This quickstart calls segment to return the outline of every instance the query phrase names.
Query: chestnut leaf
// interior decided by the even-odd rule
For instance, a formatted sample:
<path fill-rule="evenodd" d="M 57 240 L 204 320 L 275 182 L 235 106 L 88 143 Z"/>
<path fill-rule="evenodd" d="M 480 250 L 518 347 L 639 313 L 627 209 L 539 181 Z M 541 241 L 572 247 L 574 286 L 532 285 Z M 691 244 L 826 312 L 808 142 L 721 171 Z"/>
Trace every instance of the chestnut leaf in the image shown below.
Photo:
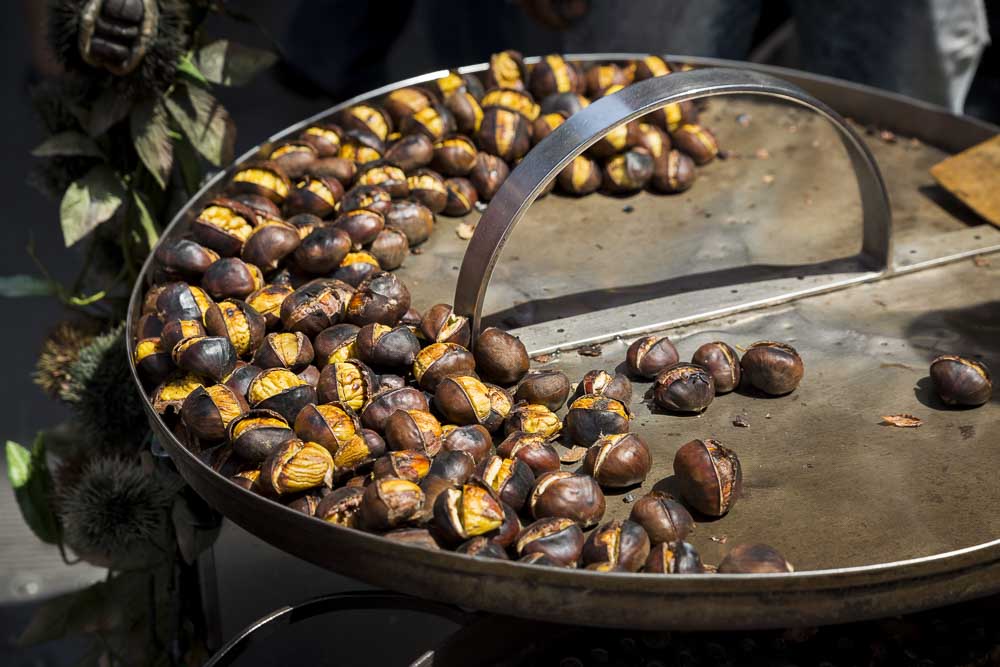
<path fill-rule="evenodd" d="M 31 450 L 13 441 L 6 441 L 6 458 L 9 478 L 24 521 L 39 539 L 48 543 L 56 543 L 61 533 L 59 523 L 52 509 L 53 482 L 46 462 L 44 441 L 40 433 Z"/>
<path fill-rule="evenodd" d="M 82 133 L 74 131 L 66 131 L 52 135 L 41 144 L 32 150 L 31 154 L 36 157 L 76 156 L 89 157 L 104 157 L 94 140 Z"/>
<path fill-rule="evenodd" d="M 236 130 L 235 125 L 228 112 L 217 99 L 205 90 L 189 84 L 179 84 L 171 96 L 165 99 L 166 106 L 172 116 L 195 149 L 213 165 L 220 166 L 233 160 Z"/>
<path fill-rule="evenodd" d="M 206 45 L 199 50 L 196 57 L 197 68 L 209 82 L 227 86 L 240 86 L 246 84 L 258 73 L 274 64 L 277 60 L 277 56 L 271 52 L 245 46 L 225 40 L 217 40 Z"/>
<path fill-rule="evenodd" d="M 137 153 L 147 169 L 154 177 L 161 189 L 165 189 L 173 164 L 173 143 L 170 136 L 168 112 L 160 99 L 145 99 L 134 108 L 130 116 L 130 126 L 131 134 Z"/>
<path fill-rule="evenodd" d="M 107 164 L 101 164 L 94 167 L 81 179 L 71 184 L 64 194 L 60 207 L 60 220 L 66 247 L 70 247 L 83 238 L 100 224 L 110 219 L 120 207 L 125 194 L 125 187 L 115 172 Z"/>

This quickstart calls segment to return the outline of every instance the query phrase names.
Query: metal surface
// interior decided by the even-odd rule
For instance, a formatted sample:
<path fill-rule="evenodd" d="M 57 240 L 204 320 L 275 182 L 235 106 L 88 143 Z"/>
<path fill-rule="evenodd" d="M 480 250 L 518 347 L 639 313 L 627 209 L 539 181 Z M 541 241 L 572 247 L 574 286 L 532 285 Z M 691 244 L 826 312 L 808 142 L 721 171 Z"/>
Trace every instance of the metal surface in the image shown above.
<path fill-rule="evenodd" d="M 890 266 L 892 229 L 891 212 L 886 188 L 873 157 L 859 136 L 835 111 L 795 86 L 767 74 L 731 69 L 711 68 L 646 79 L 596 101 L 567 120 L 528 153 L 505 181 L 485 212 L 471 239 L 460 270 L 454 301 L 456 311 L 471 316 L 473 339 L 479 331 L 487 289 L 495 266 L 510 234 L 543 189 L 574 159 L 614 128 L 670 104 L 705 97 L 745 94 L 767 96 L 799 104 L 830 120 L 839 132 L 856 177 L 862 208 L 862 235 L 861 252 L 855 260 L 855 270 L 832 280 L 813 281 L 811 285 L 771 283 L 772 290 L 761 290 L 758 297 L 721 309 L 715 307 L 698 312 L 672 311 L 669 319 L 637 319 L 631 325 L 633 330 L 649 330 L 785 301 L 818 291 L 826 291 L 876 278 Z M 636 250 L 655 252 L 655 246 Z"/>
<path fill-rule="evenodd" d="M 700 341 L 721 338 L 740 345 L 761 338 L 788 340 L 804 354 L 807 379 L 792 397 L 767 400 L 736 394 L 719 397 L 702 417 L 681 418 L 649 412 L 636 385 L 634 427 L 652 446 L 656 468 L 636 496 L 657 485 L 669 487 L 673 452 L 690 437 L 718 437 L 740 452 L 748 493 L 722 521 L 701 521 L 692 539 L 709 563 L 716 563 L 730 544 L 750 539 L 773 543 L 799 568 L 788 575 L 655 576 L 547 569 L 424 550 L 307 517 L 223 480 L 180 443 L 147 403 L 151 426 L 186 480 L 215 508 L 268 543 L 323 567 L 404 593 L 494 612 L 571 623 L 655 629 L 780 627 L 857 620 L 952 602 L 1000 590 L 1000 490 L 989 474 L 1000 465 L 1000 451 L 991 435 L 998 420 L 997 401 L 974 411 L 948 411 L 933 403 L 926 382 L 926 362 L 941 350 L 980 354 L 995 365 L 1000 319 L 997 267 L 969 261 L 928 268 L 941 258 L 997 248 L 996 230 L 976 226 L 939 196 L 925 170 L 945 153 L 915 140 L 883 141 L 876 134 L 865 139 L 882 168 L 894 207 L 894 237 L 918 272 L 668 331 L 686 357 Z M 700 170 L 696 187 L 678 198 L 641 194 L 626 200 L 596 196 L 577 201 L 549 196 L 535 204 L 508 245 L 485 310 L 497 321 L 539 327 L 539 337 L 568 334 L 567 317 L 656 297 L 679 297 L 692 287 L 713 286 L 737 298 L 757 282 L 780 278 L 793 247 L 802 261 L 822 267 L 802 280 L 859 268 L 827 264 L 857 253 L 861 214 L 849 162 L 829 152 L 838 139 L 818 116 L 777 104 L 735 97 L 702 115 L 733 154 Z M 431 241 L 399 271 L 421 309 L 448 299 L 466 243 L 453 233 L 459 221 L 441 219 Z M 567 351 L 545 362 L 577 379 L 589 368 L 614 368 L 623 360 L 626 340 L 607 343 L 598 359 Z M 983 125 L 951 115 L 934 130 L 942 136 L 974 137 Z M 893 130 L 892 102 L 871 94 L 868 121 Z M 879 426 L 880 414 L 914 413 L 926 421 L 918 430 Z M 607 519 L 627 516 L 630 507 L 621 494 L 609 495 Z M 651 228 L 657 253 L 628 253 Z M 165 236 L 184 233 L 191 206 L 176 219 Z M 129 337 L 139 311 L 141 284 L 130 302 Z M 731 425 L 736 414 L 750 422 L 749 430 Z M 842 83 L 846 95 L 863 95 L 860 88 Z M 227 175 L 223 173 L 200 196 L 208 196 Z M 914 104 L 913 115 L 932 113 Z"/>

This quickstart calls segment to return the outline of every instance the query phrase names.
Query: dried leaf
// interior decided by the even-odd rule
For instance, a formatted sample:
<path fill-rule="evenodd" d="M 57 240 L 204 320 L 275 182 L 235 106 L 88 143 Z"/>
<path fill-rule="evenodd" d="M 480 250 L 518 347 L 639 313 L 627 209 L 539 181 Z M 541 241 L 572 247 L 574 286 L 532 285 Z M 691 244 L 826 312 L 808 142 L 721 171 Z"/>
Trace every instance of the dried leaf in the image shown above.
<path fill-rule="evenodd" d="M 748 420 L 742 415 L 737 415 L 732 421 L 733 426 L 743 428 L 749 428 L 750 424 Z"/>
<path fill-rule="evenodd" d="M 900 414 L 896 415 L 881 416 L 883 423 L 892 426 L 902 428 L 913 428 L 921 426 L 923 424 L 922 420 L 912 415 L 906 414 Z"/>
<path fill-rule="evenodd" d="M 577 350 L 577 353 L 581 356 L 590 357 L 594 357 L 601 356 L 602 352 L 602 345 L 594 343 L 596 344 L 587 345 L 582 347 Z"/>
<path fill-rule="evenodd" d="M 574 446 L 570 448 L 559 447 L 560 461 L 565 464 L 572 464 L 577 463 L 585 457 L 588 451 L 586 447 L 578 446 Z"/>
<path fill-rule="evenodd" d="M 755 157 L 760 160 L 766 160 L 770 158 L 769 151 L 765 148 L 760 148 L 755 151 Z"/>
<path fill-rule="evenodd" d="M 542 354 L 534 356 L 530 359 L 537 363 L 542 364 L 546 363 L 552 360 L 554 356 L 553 354 Z"/>
<path fill-rule="evenodd" d="M 131 136 L 137 152 L 143 163 L 156 180 L 161 189 L 165 189 L 173 164 L 173 142 L 170 137 L 167 112 L 161 100 L 146 100 L 135 107 L 131 114 L 130 121 Z"/>
<path fill-rule="evenodd" d="M 456 233 L 458 237 L 464 240 L 468 240 L 472 238 L 475 230 L 475 226 L 464 222 L 459 224 L 456 228 Z"/>
<path fill-rule="evenodd" d="M 76 156 L 93 157 L 102 157 L 102 153 L 93 139 L 82 133 L 74 131 L 66 131 L 51 136 L 33 150 L 31 154 L 36 157 Z"/>
<path fill-rule="evenodd" d="M 232 162 L 235 142 L 235 126 L 227 111 L 216 98 L 206 91 L 191 85 L 180 85 L 172 96 L 165 100 L 168 110 L 197 151 L 214 165 L 219 166 Z"/>
<path fill-rule="evenodd" d="M 277 56 L 271 52 L 245 46 L 225 40 L 218 40 L 201 48 L 196 55 L 197 70 L 210 82 L 227 86 L 240 86 L 246 84 L 259 72 L 273 65 L 277 60 Z"/>
<path fill-rule="evenodd" d="M 728 541 L 728 536 L 724 535 L 720 536 L 713 536 L 715 535 L 709 537 L 714 542 L 721 544 L 726 544 Z"/>
<path fill-rule="evenodd" d="M 117 175 L 106 164 L 94 166 L 82 179 L 71 184 L 64 194 L 60 207 L 60 219 L 66 247 L 71 247 L 99 225 L 112 217 L 121 205 L 126 190 Z"/>
<path fill-rule="evenodd" d="M 991 266 L 991 261 L 988 257 L 981 255 L 977 255 L 973 257 L 973 262 L 975 266 L 980 268 L 987 267 Z"/>

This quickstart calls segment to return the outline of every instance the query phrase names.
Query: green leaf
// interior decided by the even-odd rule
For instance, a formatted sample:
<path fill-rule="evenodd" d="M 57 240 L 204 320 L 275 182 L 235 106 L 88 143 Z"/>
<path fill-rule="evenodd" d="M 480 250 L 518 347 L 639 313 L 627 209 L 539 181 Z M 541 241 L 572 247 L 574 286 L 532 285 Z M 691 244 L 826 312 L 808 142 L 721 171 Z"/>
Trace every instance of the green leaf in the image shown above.
<path fill-rule="evenodd" d="M 235 141 L 235 126 L 228 113 L 218 100 L 205 90 L 189 85 L 179 85 L 172 96 L 166 99 L 166 105 L 171 114 L 197 151 L 214 165 L 219 166 L 232 161 Z"/>
<path fill-rule="evenodd" d="M 274 64 L 277 60 L 277 56 L 271 52 L 245 46 L 225 40 L 219 40 L 202 47 L 197 54 L 197 67 L 208 81 L 227 86 L 237 86 L 246 84 L 258 73 Z"/>
<path fill-rule="evenodd" d="M 131 99 L 113 87 L 109 87 L 104 90 L 94 102 L 87 116 L 84 126 L 88 134 L 92 137 L 96 137 L 105 133 L 113 126 L 128 117 L 131 106 Z"/>
<path fill-rule="evenodd" d="M 133 197 L 140 224 L 145 234 L 148 247 L 151 251 L 159 238 L 159 234 L 156 224 L 142 195 L 137 190 L 132 190 Z"/>
<path fill-rule="evenodd" d="M 103 289 L 89 296 L 73 296 L 68 298 L 68 302 L 77 306 L 87 306 L 97 302 L 104 298 L 108 294 Z"/>
<path fill-rule="evenodd" d="M 36 157 L 73 156 L 102 157 L 102 153 L 93 139 L 82 133 L 74 131 L 66 131 L 51 136 L 33 150 L 31 154 Z"/>
<path fill-rule="evenodd" d="M 65 244 L 68 248 L 75 244 L 99 225 L 112 217 L 121 205 L 125 193 L 124 187 L 116 174 L 106 165 L 96 166 L 81 179 L 71 184 L 63 196 L 60 208 L 60 216 Z"/>
<path fill-rule="evenodd" d="M 60 528 L 58 520 L 52 510 L 51 499 L 53 485 L 45 454 L 44 440 L 39 433 L 31 451 L 15 442 L 6 441 L 6 455 L 9 478 L 24 521 L 40 540 L 49 543 L 56 543 L 60 536 Z"/>
<path fill-rule="evenodd" d="M 8 276 L 0 276 L 0 296 L 10 298 L 41 296 L 52 296 L 57 294 L 56 285 L 50 281 L 38 277 L 20 274 Z"/>
<path fill-rule="evenodd" d="M 159 99 L 148 99 L 138 104 L 133 110 L 130 117 L 130 127 L 132 139 L 139 157 L 162 189 L 166 187 L 173 164 L 173 143 L 169 134 L 169 123 L 167 110 Z"/>
<path fill-rule="evenodd" d="M 190 52 L 183 55 L 178 62 L 177 67 L 178 72 L 190 77 L 196 81 L 203 84 L 208 85 L 209 81 L 196 63 L 192 59 L 192 55 Z"/>
<path fill-rule="evenodd" d="M 180 166 L 180 171 L 187 197 L 193 196 L 199 189 L 204 176 L 203 165 L 190 141 L 184 138 L 175 145 L 175 155 Z"/>

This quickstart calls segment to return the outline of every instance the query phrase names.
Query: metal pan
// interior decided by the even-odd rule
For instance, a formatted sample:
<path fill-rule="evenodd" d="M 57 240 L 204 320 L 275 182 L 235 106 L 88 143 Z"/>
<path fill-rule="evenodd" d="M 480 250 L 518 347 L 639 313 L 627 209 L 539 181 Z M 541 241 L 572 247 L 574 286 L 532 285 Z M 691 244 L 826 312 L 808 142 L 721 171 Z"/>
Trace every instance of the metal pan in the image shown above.
<path fill-rule="evenodd" d="M 718 437 L 738 451 L 744 466 L 746 493 L 727 518 L 700 523 L 692 539 L 707 562 L 717 562 L 738 541 L 763 541 L 778 547 L 798 567 L 795 573 L 766 575 L 655 576 L 541 568 L 424 550 L 312 519 L 230 484 L 184 447 L 146 402 L 151 426 L 189 484 L 221 513 L 268 543 L 321 566 L 392 590 L 490 612 L 577 624 L 656 629 L 762 628 L 852 621 L 945 604 L 1000 590 L 1000 488 L 990 476 L 1000 462 L 994 430 L 1000 419 L 996 401 L 974 411 L 947 411 L 935 403 L 926 381 L 926 363 L 939 352 L 956 351 L 1000 362 L 995 344 L 1000 327 L 998 267 L 958 259 L 1000 249 L 1000 234 L 938 204 L 926 168 L 946 153 L 991 136 L 996 128 L 919 103 L 858 86 L 784 71 L 784 81 L 745 69 L 737 72 L 696 71 L 631 88 L 578 114 L 524 159 L 484 215 L 469 248 L 453 232 L 455 221 L 441 221 L 427 249 L 398 271 L 413 289 L 419 308 L 451 299 L 515 329 L 532 351 L 549 353 L 538 364 L 562 369 L 575 379 L 591 368 L 613 369 L 623 360 L 628 336 L 647 329 L 668 332 L 686 357 L 702 342 L 723 338 L 740 345 L 764 338 L 790 341 L 806 359 L 806 380 L 793 396 L 768 400 L 740 394 L 720 396 L 702 417 L 680 418 L 651 412 L 636 384 L 634 429 L 653 444 L 654 470 L 635 498 L 652 488 L 672 488 L 671 463 L 676 447 L 694 437 Z M 594 195 L 579 201 L 550 196 L 534 204 L 506 245 L 502 263 L 491 245 L 507 235 L 548 174 L 602 130 L 667 100 L 710 94 L 719 90 L 779 95 L 779 103 L 737 97 L 712 105 L 706 115 L 734 155 L 701 171 L 694 189 L 679 198 L 643 194 L 624 200 Z M 216 177 L 173 221 L 165 236 L 183 233 L 195 208 L 225 183 L 229 171 Z M 888 142 L 837 115 L 840 102 L 855 119 L 914 137 Z M 905 430 L 879 426 L 880 416 L 904 412 L 924 417 L 924 427 Z M 439 72 L 374 91 L 304 122 L 312 122 L 359 100 L 438 77 Z M 629 495 L 609 495 L 606 519 L 627 517 Z M 140 280 L 130 302 L 128 340 L 138 315 L 144 280 Z M 603 348 L 583 356 L 573 346 L 603 340 Z M 693 63 L 741 68 L 738 63 L 685 59 Z M 602 55 L 577 57 L 585 62 L 629 57 Z M 298 131 L 305 123 L 279 133 L 272 141 Z M 892 200 L 896 220 L 890 224 L 887 201 Z M 491 295 L 483 297 L 493 267 Z M 732 425 L 737 414 L 750 428 Z"/>

